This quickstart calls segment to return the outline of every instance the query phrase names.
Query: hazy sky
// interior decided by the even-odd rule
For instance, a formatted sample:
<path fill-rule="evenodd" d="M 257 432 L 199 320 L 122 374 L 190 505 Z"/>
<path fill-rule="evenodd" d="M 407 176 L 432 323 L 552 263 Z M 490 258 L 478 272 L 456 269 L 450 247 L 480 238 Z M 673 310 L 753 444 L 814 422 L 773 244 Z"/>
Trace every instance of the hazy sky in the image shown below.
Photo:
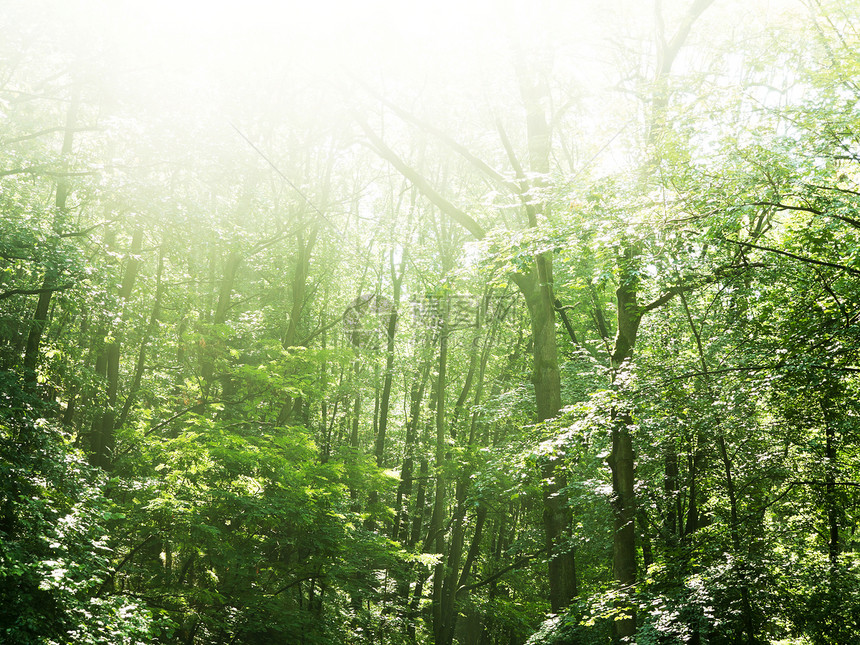
<path fill-rule="evenodd" d="M 372 101 L 356 82 L 366 83 L 417 114 L 440 120 L 444 128 L 467 127 L 470 120 L 480 120 L 484 128 L 500 115 L 521 122 L 517 83 L 510 62 L 522 54 L 537 61 L 554 85 L 553 101 L 579 101 L 580 122 L 599 145 L 618 130 L 623 101 L 633 100 L 616 87 L 637 75 L 647 79 L 653 60 L 648 54 L 655 35 L 654 3 L 641 0 L 437 0 L 433 2 L 405 0 L 282 2 L 258 0 L 0 0 L 7 57 L 23 56 L 12 84 L 35 83 L 69 64 L 103 93 L 97 101 L 110 106 L 114 114 L 149 121 L 151 138 L 160 126 L 172 137 L 202 129 L 218 129 L 216 138 L 236 140 L 230 122 L 249 128 L 260 120 L 301 128 L 303 119 L 335 119 L 344 102 Z M 796 0 L 717 0 L 690 41 L 689 60 L 696 59 L 695 41 L 704 38 L 731 38 L 735 29 L 746 28 L 770 5 L 800 5 Z M 662 0 L 667 30 L 671 31 L 688 4 L 687 0 Z"/>

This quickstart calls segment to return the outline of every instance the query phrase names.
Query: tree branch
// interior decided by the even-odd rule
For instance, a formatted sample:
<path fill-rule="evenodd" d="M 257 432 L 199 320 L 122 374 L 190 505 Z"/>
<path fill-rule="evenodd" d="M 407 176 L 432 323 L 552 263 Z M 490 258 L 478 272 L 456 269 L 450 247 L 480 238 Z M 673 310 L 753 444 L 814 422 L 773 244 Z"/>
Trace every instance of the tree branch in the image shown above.
<path fill-rule="evenodd" d="M 766 202 L 754 202 L 749 205 L 756 206 L 770 206 L 778 209 L 804 212 L 833 218 L 844 222 L 856 228 L 860 229 L 860 220 L 848 216 L 836 214 L 831 212 L 810 207 L 788 205 L 777 202 Z M 826 190 L 826 187 L 814 186 L 810 186 L 812 187 Z M 859 194 L 852 191 L 842 191 L 851 194 Z"/>
<path fill-rule="evenodd" d="M 371 294 L 364 300 L 359 302 L 355 302 L 345 309 L 341 315 L 329 324 L 318 328 L 312 332 L 298 343 L 298 346 L 307 347 L 311 341 L 319 335 L 342 322 L 349 313 L 369 303 L 377 294 Z"/>
<path fill-rule="evenodd" d="M 280 594 L 298 584 L 305 581 L 312 580 L 319 577 L 319 573 L 314 573 L 314 574 L 297 579 L 280 588 L 269 595 L 274 597 Z"/>
<path fill-rule="evenodd" d="M 101 131 L 105 128 L 91 127 L 84 127 L 72 128 L 70 129 L 64 126 L 56 126 L 28 134 L 13 138 L 0 141 L 0 145 L 8 145 L 34 139 L 48 134 L 52 134 L 58 132 L 62 132 L 69 131 L 73 132 L 96 131 Z"/>
<path fill-rule="evenodd" d="M 108 575 L 102 583 L 94 596 L 99 597 L 105 590 L 109 582 L 113 580 L 115 576 L 131 559 L 140 549 L 157 536 L 155 534 L 151 534 L 129 551 L 129 552 L 120 562 Z"/>
<path fill-rule="evenodd" d="M 527 555 L 514 562 L 514 563 L 502 569 L 482 580 L 467 586 L 462 586 L 457 589 L 457 593 L 469 591 L 493 582 L 497 580 L 505 574 L 512 570 L 517 568 L 543 554 L 547 551 L 545 549 L 533 554 Z"/>
<path fill-rule="evenodd" d="M 498 171 L 472 153 L 464 146 L 456 141 L 440 129 L 427 122 L 420 119 L 393 103 L 365 84 L 361 83 L 364 88 L 384 105 L 390 109 L 402 119 L 435 136 L 468 161 L 488 178 L 514 192 L 520 192 L 516 184 L 505 177 Z"/>
<path fill-rule="evenodd" d="M 679 294 L 692 289 L 693 285 L 686 285 L 682 286 L 671 287 L 668 291 L 658 298 L 641 309 L 642 314 L 652 311 L 667 303 Z"/>
<path fill-rule="evenodd" d="M 97 228 L 106 224 L 112 223 L 115 220 L 107 220 L 98 223 L 87 228 L 81 231 L 77 231 L 68 233 L 59 234 L 57 237 L 62 239 L 76 237 L 84 237 Z"/>
<path fill-rule="evenodd" d="M 849 482 L 845 481 L 841 482 L 830 482 L 811 480 L 797 480 L 792 482 L 791 481 L 792 485 L 801 485 L 824 486 L 830 485 L 847 486 L 860 487 L 860 482 Z"/>
<path fill-rule="evenodd" d="M 855 191 L 848 189 L 835 186 L 824 186 L 813 184 L 805 184 L 810 188 L 821 190 L 836 191 L 841 193 L 848 194 L 860 197 L 860 192 Z"/>
<path fill-rule="evenodd" d="M 35 295 L 48 292 L 61 291 L 73 287 L 75 283 L 68 283 L 63 285 L 59 285 L 54 287 L 49 287 L 34 289 L 14 289 L 0 293 L 0 300 L 17 295 Z"/>
<path fill-rule="evenodd" d="M 713 2 L 713 0 L 695 0 L 691 5 L 681 24 L 671 40 L 662 49 L 662 58 L 659 71 L 659 76 L 667 75 L 670 72 L 676 57 L 687 38 L 692 27 L 695 22 L 701 15 Z"/>
<path fill-rule="evenodd" d="M 406 178 L 445 215 L 468 230 L 475 238 L 482 239 L 487 234 L 484 230 L 473 218 L 446 199 L 434 189 L 426 178 L 407 164 L 390 148 L 386 145 L 382 139 L 367 123 L 360 114 L 354 113 L 354 117 L 380 155 L 400 172 Z"/>
<path fill-rule="evenodd" d="M 811 207 L 788 205 L 778 202 L 760 201 L 758 202 L 752 202 L 745 205 L 756 206 L 766 206 L 775 208 L 779 210 L 787 210 L 805 212 L 820 215 L 824 213 L 820 210 Z"/>
<path fill-rule="evenodd" d="M 785 256 L 799 261 L 805 263 L 833 268 L 843 270 L 854 275 L 860 275 L 860 270 L 838 264 L 801 256 L 787 251 L 759 245 L 723 237 L 722 240 L 749 248 L 753 248 Z"/>

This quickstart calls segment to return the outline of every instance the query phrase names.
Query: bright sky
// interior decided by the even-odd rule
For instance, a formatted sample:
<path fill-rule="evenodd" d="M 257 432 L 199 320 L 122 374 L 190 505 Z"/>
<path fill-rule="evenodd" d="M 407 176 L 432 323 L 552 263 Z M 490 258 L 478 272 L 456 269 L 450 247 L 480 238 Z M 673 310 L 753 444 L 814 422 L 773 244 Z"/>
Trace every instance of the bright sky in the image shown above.
<path fill-rule="evenodd" d="M 600 76 L 602 65 L 611 64 L 609 50 L 629 42 L 632 37 L 653 38 L 653 0 L 288 0 L 3 0 L 0 16 L 48 39 L 66 39 L 65 47 L 78 50 L 82 56 L 105 56 L 115 66 L 162 65 L 193 75 L 214 75 L 229 70 L 298 69 L 308 74 L 384 74 L 392 78 L 416 78 L 424 74 L 454 74 L 508 62 L 513 38 L 527 51 L 554 50 L 567 67 L 563 72 L 591 79 Z M 797 0 L 724 0 L 716 2 L 707 14 L 722 12 L 729 18 L 726 27 L 733 30 L 731 16 L 748 23 L 752 12 L 769 5 L 797 4 Z M 664 0 L 665 19 L 670 32 L 689 0 Z"/>
<path fill-rule="evenodd" d="M 597 31 L 587 9 L 596 3 L 572 0 L 440 0 L 430 2 L 414 0 L 325 0 L 286 1 L 244 0 L 15 0 L 19 6 L 29 6 L 31 14 L 41 8 L 44 19 L 53 23 L 53 30 L 72 39 L 81 51 L 108 49 L 116 64 L 166 65 L 198 76 L 236 69 L 289 68 L 302 70 L 308 74 L 351 73 L 416 79 L 423 74 L 457 74 L 510 57 L 509 33 L 515 34 L 525 49 L 539 49 L 547 42 L 564 42 L 568 48 L 593 47 Z M 587 49 L 582 50 L 581 62 L 587 67 Z"/>
<path fill-rule="evenodd" d="M 500 98 L 503 104 L 517 100 L 513 83 L 511 35 L 516 36 L 524 50 L 545 50 L 548 43 L 560 43 L 569 61 L 574 51 L 579 52 L 573 73 L 583 75 L 593 68 L 599 35 L 585 7 L 598 6 L 590 0 L 433 0 L 307 0 L 303 1 L 229 0 L 7 0 L 19 15 L 18 21 L 36 37 L 76 52 L 84 68 L 97 69 L 103 86 L 134 110 L 136 106 L 170 120 L 215 118 L 223 124 L 249 114 L 271 115 L 290 94 L 297 96 L 312 84 L 336 95 L 340 85 L 354 78 L 428 106 L 435 100 L 445 105 L 483 106 L 487 97 Z M 44 55 L 44 47 L 33 44 L 34 55 Z"/>
<path fill-rule="evenodd" d="M 493 109 L 520 110 L 510 62 L 514 55 L 512 43 L 540 57 L 553 53 L 555 77 L 569 92 L 599 94 L 600 88 L 616 84 L 626 62 L 620 55 L 625 46 L 639 47 L 653 36 L 653 4 L 652 0 L 333 0 L 1 0 L 8 25 L 18 23 L 21 42 L 31 45 L 33 56 L 46 56 L 47 43 L 77 53 L 82 69 L 95 70 L 106 92 L 114 92 L 130 112 L 149 110 L 163 119 L 205 122 L 207 115 L 226 127 L 230 120 L 242 121 L 243 115 L 280 115 L 286 97 L 303 96 L 309 86 L 322 87 L 336 97 L 340 86 L 354 77 L 392 94 L 408 108 L 431 109 L 435 102 L 457 118 L 470 118 L 465 112 L 493 102 Z M 718 0 L 710 11 L 724 12 L 724 24 L 749 20 L 749 12 L 778 0 Z M 631 97 L 608 91 L 598 98 L 591 118 L 607 131 L 596 135 L 603 140 L 619 129 L 608 117 L 620 102 Z M 664 1 L 670 30 L 689 0 Z"/>

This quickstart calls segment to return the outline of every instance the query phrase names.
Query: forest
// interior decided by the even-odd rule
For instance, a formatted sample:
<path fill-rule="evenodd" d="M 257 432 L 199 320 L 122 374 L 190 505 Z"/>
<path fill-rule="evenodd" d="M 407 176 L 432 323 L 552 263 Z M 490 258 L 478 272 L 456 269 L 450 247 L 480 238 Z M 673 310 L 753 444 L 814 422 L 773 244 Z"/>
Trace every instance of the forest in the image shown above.
<path fill-rule="evenodd" d="M 702 644 L 849 645 L 860 642 L 860 6 L 859 0 L 468 0 L 351 2 L 3 0 L 0 13 L 0 642 L 12 645 L 493 645 Z"/>

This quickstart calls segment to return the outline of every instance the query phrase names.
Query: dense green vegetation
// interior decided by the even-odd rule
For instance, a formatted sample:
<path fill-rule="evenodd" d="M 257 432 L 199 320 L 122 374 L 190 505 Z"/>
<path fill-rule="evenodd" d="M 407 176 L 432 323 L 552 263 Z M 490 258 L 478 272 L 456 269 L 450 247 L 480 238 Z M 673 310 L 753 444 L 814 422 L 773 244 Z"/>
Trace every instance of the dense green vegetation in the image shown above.
<path fill-rule="evenodd" d="M 860 640 L 860 71 L 860 3 L 812 0 L 771 6 L 715 0 L 541 7 L 463 4 L 461 18 L 481 16 L 482 29 L 439 48 L 407 31 L 388 47 L 362 49 L 364 23 L 266 24 L 266 9 L 178 36 L 151 32 L 166 16 L 126 18 L 113 4 L 42 1 L 0 5 L 0 252 L 0 643 L 583 645 L 598 643 L 844 645 Z M 339 39 L 354 49 L 325 60 Z M 481 54 L 466 63 L 457 57 L 470 46 Z"/>

